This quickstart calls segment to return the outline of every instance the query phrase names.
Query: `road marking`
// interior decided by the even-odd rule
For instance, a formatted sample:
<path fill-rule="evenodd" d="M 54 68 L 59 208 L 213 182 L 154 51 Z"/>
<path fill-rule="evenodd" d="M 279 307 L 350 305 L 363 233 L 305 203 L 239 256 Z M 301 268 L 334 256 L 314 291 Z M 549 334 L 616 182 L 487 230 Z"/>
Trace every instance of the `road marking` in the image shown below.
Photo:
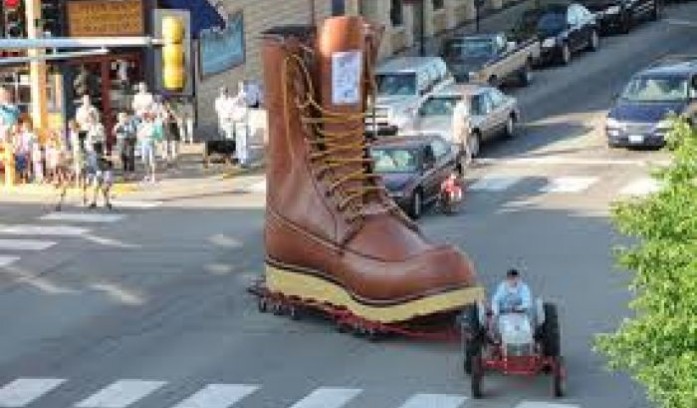
<path fill-rule="evenodd" d="M 522 177 L 513 176 L 513 177 L 485 176 L 466 188 L 471 191 L 490 191 L 495 192 L 502 191 L 507 189 L 521 180 L 522 180 Z"/>
<path fill-rule="evenodd" d="M 656 180 L 652 178 L 641 178 L 643 179 L 638 179 L 630 183 L 621 189 L 619 192 L 620 195 L 629 196 L 645 196 L 658 191 L 660 187 L 660 183 Z"/>
<path fill-rule="evenodd" d="M 461 407 L 468 398 L 463 396 L 457 395 L 435 394 L 416 394 L 407 400 L 400 408 L 421 408 L 425 407 L 434 408 L 456 408 Z"/>
<path fill-rule="evenodd" d="M 596 177 L 558 177 L 550 180 L 541 190 L 544 193 L 578 193 L 586 190 L 599 179 Z"/>
<path fill-rule="evenodd" d="M 662 159 L 648 160 L 609 158 L 605 159 L 565 157 L 560 155 L 555 156 L 532 157 L 504 158 L 480 158 L 476 159 L 477 163 L 491 165 L 503 165 L 507 166 L 512 165 L 528 166 L 535 165 L 576 165 L 591 166 L 595 165 L 600 166 L 637 166 L 641 167 L 660 166 L 664 166 L 670 164 L 669 160 Z"/>
<path fill-rule="evenodd" d="M 0 250 L 4 250 L 33 251 L 42 251 L 47 249 L 56 244 L 56 242 L 50 241 L 38 240 L 16 239 L 0 239 Z"/>
<path fill-rule="evenodd" d="M 325 387 L 317 389 L 310 394 L 290 407 L 291 408 L 339 408 L 343 406 L 363 391 L 359 389 L 341 388 L 323 388 Z"/>
<path fill-rule="evenodd" d="M 104 388 L 76 405 L 79 408 L 124 408 L 130 405 L 152 393 L 166 384 L 166 382 L 162 381 L 130 380 L 119 380 Z"/>
<path fill-rule="evenodd" d="M 89 232 L 89 230 L 84 228 L 70 226 L 56 225 L 49 226 L 45 225 L 18 224 L 16 225 L 0 225 L 0 234 L 17 235 L 57 236 L 80 236 Z"/>
<path fill-rule="evenodd" d="M 579 405 L 560 404 L 556 403 L 536 402 L 532 402 L 524 401 L 515 406 L 515 408 L 579 408 Z"/>
<path fill-rule="evenodd" d="M 265 193 L 267 188 L 267 185 L 266 180 L 263 180 L 252 184 L 247 187 L 247 191 L 257 193 Z"/>
<path fill-rule="evenodd" d="M 13 381 L 0 388 L 0 407 L 5 408 L 13 408 L 24 407 L 61 385 L 66 380 L 62 379 L 44 378 L 21 378 Z"/>
<path fill-rule="evenodd" d="M 64 221 L 73 222 L 96 223 L 111 223 L 119 221 L 123 219 L 125 215 L 117 214 L 84 213 L 54 212 L 40 217 L 40 219 L 50 221 Z"/>
<path fill-rule="evenodd" d="M 0 256 L 0 267 L 6 267 L 16 262 L 20 259 L 20 257 L 14 256 Z"/>
<path fill-rule="evenodd" d="M 111 202 L 115 208 L 132 209 L 150 209 L 159 207 L 163 205 L 163 201 L 149 201 L 127 200 L 112 200 Z"/>
<path fill-rule="evenodd" d="M 171 408 L 228 408 L 259 389 L 259 386 L 230 384 L 211 384 L 202 389 Z"/>

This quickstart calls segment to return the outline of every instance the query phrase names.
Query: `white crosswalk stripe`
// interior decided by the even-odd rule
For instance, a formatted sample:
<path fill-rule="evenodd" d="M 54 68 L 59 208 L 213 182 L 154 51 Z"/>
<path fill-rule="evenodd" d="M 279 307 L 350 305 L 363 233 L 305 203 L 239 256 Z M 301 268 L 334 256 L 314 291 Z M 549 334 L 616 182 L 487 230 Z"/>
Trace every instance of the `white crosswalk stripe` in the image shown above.
<path fill-rule="evenodd" d="M 647 178 L 638 179 L 628 184 L 619 191 L 620 195 L 627 196 L 644 196 L 658 191 L 661 185 L 655 179 Z"/>
<path fill-rule="evenodd" d="M 346 404 L 363 391 L 359 389 L 347 388 L 323 388 L 325 387 L 317 389 L 301 400 L 291 406 L 290 408 L 340 408 Z"/>
<path fill-rule="evenodd" d="M 0 267 L 6 267 L 18 261 L 19 261 L 20 257 L 16 256 L 14 256 L 0 255 Z"/>
<path fill-rule="evenodd" d="M 59 221 L 83 223 L 111 223 L 119 221 L 123 219 L 125 215 L 119 214 L 84 213 L 54 212 L 40 217 L 41 220 L 52 221 Z"/>
<path fill-rule="evenodd" d="M 251 385 L 225 384 L 211 384 L 171 408 L 228 408 L 259 389 L 259 386 Z"/>
<path fill-rule="evenodd" d="M 458 395 L 434 394 L 416 394 L 410 398 L 398 408 L 422 408 L 426 407 L 431 408 L 457 408 L 462 407 L 464 403 L 469 398 Z"/>
<path fill-rule="evenodd" d="M 43 251 L 53 246 L 57 243 L 53 241 L 38 240 L 24 239 L 0 239 L 0 250 L 25 251 Z"/>
<path fill-rule="evenodd" d="M 579 193 L 586 190 L 599 179 L 596 177 L 559 177 L 555 178 L 552 178 L 545 186 L 541 188 L 541 192 L 546 193 Z"/>
<path fill-rule="evenodd" d="M 64 379 L 44 378 L 21 378 L 15 380 L 0 388 L 0 407 L 5 408 L 16 408 L 25 407 L 61 385 L 65 381 Z"/>
<path fill-rule="evenodd" d="M 3 225 L 0 224 L 0 234 L 5 235 L 24 235 L 45 236 L 56 237 L 54 236 L 72 237 L 81 236 L 87 234 L 90 230 L 85 228 L 66 225 L 51 225 L 29 224 Z"/>
<path fill-rule="evenodd" d="M 159 207 L 163 205 L 163 201 L 150 201 L 128 200 L 123 200 L 115 199 L 111 201 L 111 202 L 115 208 L 120 209 L 151 209 Z"/>
<path fill-rule="evenodd" d="M 132 380 L 119 380 L 106 387 L 78 403 L 75 407 L 82 408 L 125 408 L 154 392 L 165 385 L 166 381 Z"/>
<path fill-rule="evenodd" d="M 515 406 L 515 408 L 581 408 L 577 405 L 562 404 L 556 403 L 538 402 L 534 402 L 524 401 Z"/>
<path fill-rule="evenodd" d="M 506 190 L 523 179 L 523 177 L 519 177 L 515 176 L 511 177 L 487 176 L 481 178 L 467 188 L 471 191 L 479 191 L 498 192 Z"/>

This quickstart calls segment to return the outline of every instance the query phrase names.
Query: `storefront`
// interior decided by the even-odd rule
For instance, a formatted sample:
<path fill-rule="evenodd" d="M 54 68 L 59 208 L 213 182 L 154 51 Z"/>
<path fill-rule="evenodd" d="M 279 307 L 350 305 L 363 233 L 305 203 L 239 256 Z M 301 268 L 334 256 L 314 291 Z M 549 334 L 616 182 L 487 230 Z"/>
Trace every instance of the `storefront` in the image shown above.
<path fill-rule="evenodd" d="M 104 55 L 72 59 L 63 63 L 64 98 L 66 107 L 66 118 L 72 119 L 84 95 L 89 95 L 94 105 L 98 107 L 102 115 L 102 122 L 106 129 L 111 129 L 115 123 L 118 112 L 130 110 L 132 96 L 138 83 L 146 80 L 147 51 L 143 49 L 116 49 L 109 49 L 109 54 Z M 73 37 L 143 36 L 148 35 L 148 26 L 147 17 L 149 13 L 148 2 L 143 0 L 123 0 L 119 1 L 99 0 L 69 0 L 66 7 L 67 27 L 68 36 Z"/>

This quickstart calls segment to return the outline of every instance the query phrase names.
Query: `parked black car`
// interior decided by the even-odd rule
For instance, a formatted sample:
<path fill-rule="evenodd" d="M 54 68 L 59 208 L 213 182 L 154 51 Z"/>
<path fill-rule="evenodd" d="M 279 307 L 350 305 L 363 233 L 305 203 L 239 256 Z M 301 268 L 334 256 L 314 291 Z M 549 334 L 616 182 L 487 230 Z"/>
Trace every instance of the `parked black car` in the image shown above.
<path fill-rule="evenodd" d="M 383 181 L 390 195 L 405 212 L 415 220 L 420 217 L 425 206 L 436 202 L 439 196 L 441 183 L 452 173 L 461 171 L 460 164 L 462 157 L 461 152 L 439 135 L 428 135 L 418 134 L 377 139 L 370 148 L 370 152 L 373 159 L 376 173 L 382 176 Z"/>
<path fill-rule="evenodd" d="M 661 15 L 663 7 L 663 0 L 579 0 L 582 4 L 595 14 L 600 24 L 601 30 L 605 33 L 611 32 L 628 33 L 635 24 L 641 20 L 650 20 L 654 21 L 659 19 Z"/>
<path fill-rule="evenodd" d="M 694 124 L 697 118 L 697 55 L 690 60 L 674 59 L 668 58 L 634 75 L 624 89 L 607 115 L 606 124 L 606 133 L 610 147 L 642 146 L 659 147 L 665 145 L 665 137 L 670 125 L 665 119 L 671 112 L 685 117 Z"/>
<path fill-rule="evenodd" d="M 539 8 L 530 9 L 524 12 L 518 25 L 513 30 L 513 35 L 517 38 L 528 38 L 532 35 L 537 35 L 542 43 L 541 57 L 543 61 L 548 62 L 556 61 L 565 65 L 571 61 L 572 54 L 584 50 L 597 50 L 599 46 L 599 27 L 595 17 L 589 10 L 577 3 L 560 3 L 545 4 Z"/>

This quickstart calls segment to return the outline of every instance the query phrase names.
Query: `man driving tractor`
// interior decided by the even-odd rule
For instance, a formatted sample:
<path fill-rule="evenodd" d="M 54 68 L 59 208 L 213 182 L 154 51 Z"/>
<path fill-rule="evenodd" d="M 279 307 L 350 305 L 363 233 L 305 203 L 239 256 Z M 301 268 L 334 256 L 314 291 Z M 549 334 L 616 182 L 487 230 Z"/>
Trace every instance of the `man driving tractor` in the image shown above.
<path fill-rule="evenodd" d="M 528 285 L 523 282 L 518 271 L 513 268 L 507 271 L 505 280 L 499 284 L 495 293 L 493 296 L 491 304 L 492 313 L 496 321 L 498 317 L 502 313 L 508 313 L 512 312 L 525 313 L 531 317 L 532 305 L 532 295 Z"/>

